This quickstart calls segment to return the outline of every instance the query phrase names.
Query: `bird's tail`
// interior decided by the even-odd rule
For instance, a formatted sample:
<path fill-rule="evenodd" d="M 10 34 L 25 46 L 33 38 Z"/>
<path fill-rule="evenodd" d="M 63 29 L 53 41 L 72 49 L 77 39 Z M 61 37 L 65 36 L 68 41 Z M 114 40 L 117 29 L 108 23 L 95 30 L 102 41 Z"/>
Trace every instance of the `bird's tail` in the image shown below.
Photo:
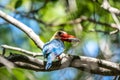
<path fill-rule="evenodd" d="M 54 53 L 52 53 L 48 55 L 47 60 L 46 66 L 45 69 L 47 70 L 52 66 L 52 62 L 55 58 L 56 57 Z"/>
<path fill-rule="evenodd" d="M 52 60 L 51 62 L 49 61 L 48 60 L 45 68 L 47 71 L 52 65 Z"/>
<path fill-rule="evenodd" d="M 45 69 L 48 70 L 52 65 L 52 54 L 49 54 L 47 57 L 47 61 Z"/>

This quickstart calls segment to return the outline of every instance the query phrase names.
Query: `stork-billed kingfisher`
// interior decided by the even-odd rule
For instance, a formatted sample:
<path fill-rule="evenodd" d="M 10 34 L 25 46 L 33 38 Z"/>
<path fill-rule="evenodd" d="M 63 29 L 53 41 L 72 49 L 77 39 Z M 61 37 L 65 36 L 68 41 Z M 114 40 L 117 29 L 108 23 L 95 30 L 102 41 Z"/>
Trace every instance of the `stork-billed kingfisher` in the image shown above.
<path fill-rule="evenodd" d="M 45 59 L 46 57 L 47 61 L 45 68 L 47 71 L 52 65 L 52 61 L 53 61 L 57 58 L 55 57 L 59 57 L 64 51 L 64 41 L 68 42 L 72 42 L 73 41 L 78 42 L 79 40 L 80 39 L 73 37 L 75 36 L 70 35 L 67 33 L 63 31 L 59 31 L 55 33 L 50 41 L 44 44 L 46 45 L 43 46 L 43 50 L 42 51 Z"/>

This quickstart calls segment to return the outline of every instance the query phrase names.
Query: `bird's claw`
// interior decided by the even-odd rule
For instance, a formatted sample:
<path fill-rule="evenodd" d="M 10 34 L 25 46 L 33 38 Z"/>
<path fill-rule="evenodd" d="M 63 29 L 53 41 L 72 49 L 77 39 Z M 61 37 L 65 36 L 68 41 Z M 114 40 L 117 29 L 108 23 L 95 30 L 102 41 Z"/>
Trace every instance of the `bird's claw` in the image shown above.
<path fill-rule="evenodd" d="M 57 58 L 59 61 L 63 59 L 59 57 L 61 56 L 57 56 Z"/>

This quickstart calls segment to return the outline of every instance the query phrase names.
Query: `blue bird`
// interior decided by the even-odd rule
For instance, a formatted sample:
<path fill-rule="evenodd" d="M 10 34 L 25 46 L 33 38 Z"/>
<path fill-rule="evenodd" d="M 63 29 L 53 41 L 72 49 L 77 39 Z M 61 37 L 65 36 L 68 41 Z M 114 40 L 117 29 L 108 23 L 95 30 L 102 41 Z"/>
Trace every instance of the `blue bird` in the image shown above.
<path fill-rule="evenodd" d="M 44 44 L 46 45 L 43 46 L 43 50 L 42 51 L 45 59 L 46 57 L 47 61 L 45 68 L 47 71 L 52 65 L 52 61 L 53 61 L 58 57 L 59 60 L 60 58 L 59 57 L 64 51 L 64 41 L 70 42 L 74 41 L 77 42 L 80 40 L 74 37 L 75 36 L 70 35 L 63 31 L 59 31 L 55 33 L 50 41 Z"/>

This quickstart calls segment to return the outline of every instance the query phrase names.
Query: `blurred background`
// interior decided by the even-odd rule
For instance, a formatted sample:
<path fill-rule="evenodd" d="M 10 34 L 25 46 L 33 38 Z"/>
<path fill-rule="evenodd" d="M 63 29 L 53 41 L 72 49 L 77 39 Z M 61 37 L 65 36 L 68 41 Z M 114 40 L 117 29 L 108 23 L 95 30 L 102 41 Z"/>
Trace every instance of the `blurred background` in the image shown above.
<path fill-rule="evenodd" d="M 115 62 L 120 62 L 120 34 L 118 33 L 111 34 L 109 33 L 115 30 L 115 29 L 110 26 L 108 26 L 109 24 L 114 23 L 114 21 L 110 13 L 103 9 L 101 6 L 103 0 L 0 0 L 0 10 L 1 10 L 25 24 L 34 30 L 35 33 L 38 34 L 42 41 L 45 42 L 49 41 L 52 36 L 55 32 L 59 30 L 63 30 L 69 33 L 74 35 L 80 39 L 80 43 L 76 43 L 68 44 L 70 43 L 65 43 L 65 48 L 66 46 L 65 53 L 67 53 L 73 55 L 86 56 L 103 59 Z M 5 67 L 1 68 L 0 69 L 0 80 L 112 80 L 114 76 L 105 76 L 87 73 L 73 68 L 67 68 L 59 70 L 48 72 L 38 72 L 16 68 L 15 67 L 12 71 L 8 71 Z M 24 49 L 27 50 L 35 52 L 41 52 L 41 50 L 36 47 L 36 46 L 30 38 L 26 36 L 26 34 L 1 18 L 0 19 L 0 45 L 7 44 L 7 45 L 19 47 Z M 114 7 L 120 9 L 120 5 L 119 4 L 120 0 L 109 0 L 110 4 Z M 8 50 L 7 49 L 7 55 L 8 53 L 13 51 Z M 2 50 L 0 47 L 0 52 L 1 54 Z M 118 19 L 120 19 L 118 15 Z"/>

